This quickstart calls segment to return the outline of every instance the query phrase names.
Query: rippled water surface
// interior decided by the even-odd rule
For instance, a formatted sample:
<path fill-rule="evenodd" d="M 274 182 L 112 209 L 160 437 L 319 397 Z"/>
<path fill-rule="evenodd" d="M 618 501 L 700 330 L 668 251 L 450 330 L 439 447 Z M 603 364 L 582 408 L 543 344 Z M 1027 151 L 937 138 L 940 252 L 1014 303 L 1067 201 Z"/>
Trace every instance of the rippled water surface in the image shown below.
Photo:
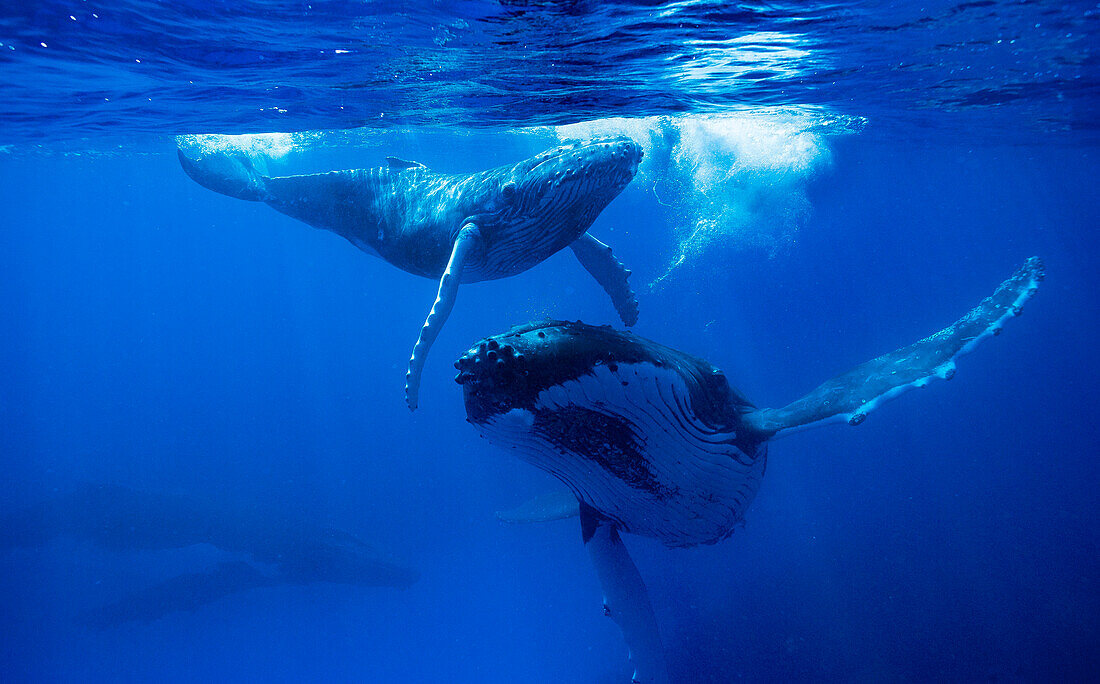
<path fill-rule="evenodd" d="M 560 2 L 486 1 L 409 3 L 284 0 L 233 2 L 67 1 L 8 2 L 0 13 L 0 87 L 4 100 L 0 145 L 98 134 L 229 132 L 435 125 L 477 128 L 565 123 L 590 118 L 715 111 L 758 106 L 823 106 L 835 113 L 911 128 L 981 128 L 987 135 L 1096 128 L 1098 110 L 1100 9 L 1094 2 L 1047 3 L 1000 0 L 905 2 Z"/>

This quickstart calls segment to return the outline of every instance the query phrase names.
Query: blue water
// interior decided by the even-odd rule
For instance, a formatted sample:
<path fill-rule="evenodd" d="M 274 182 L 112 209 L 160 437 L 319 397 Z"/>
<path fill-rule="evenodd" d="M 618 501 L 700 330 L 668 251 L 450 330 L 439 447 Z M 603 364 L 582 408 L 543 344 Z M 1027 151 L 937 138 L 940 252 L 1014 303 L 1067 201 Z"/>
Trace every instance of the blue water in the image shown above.
<path fill-rule="evenodd" d="M 828 105 L 837 115 L 874 115 L 877 124 L 895 123 L 910 134 L 940 122 L 980 121 L 984 139 L 1021 131 L 1096 131 L 1100 80 L 1095 44 L 1100 10 L 1092 1 L 1058 3 L 982 0 L 775 2 L 576 0 L 561 2 L 438 0 L 395 7 L 392 3 L 328 0 L 178 1 L 122 0 L 101 4 L 82 0 L 0 3 L 0 90 L 6 94 L 1 142 L 39 142 L 45 125 L 54 139 L 101 135 L 290 130 L 437 125 L 473 128 L 560 123 L 611 116 L 721 111 L 767 105 Z"/>
<path fill-rule="evenodd" d="M 1027 681 L 1095 679 L 1100 663 L 1100 549 L 1097 448 L 1100 237 L 1097 41 L 1100 11 L 1095 3 L 952 2 L 910 3 L 432 3 L 402 12 L 382 3 L 128 1 L 98 7 L 88 2 L 0 3 L 0 517 L 95 483 L 220 503 L 232 511 L 279 511 L 267 533 L 280 534 L 287 518 L 348 531 L 420 574 L 409 589 L 320 582 L 259 587 L 120 627 L 92 628 L 82 616 L 140 589 L 227 558 L 211 544 L 141 550 L 109 548 L 67 535 L 38 545 L 0 548 L 0 679 L 7 681 L 131 681 L 626 682 L 631 674 L 620 632 L 600 611 L 600 591 L 574 519 L 530 526 L 502 525 L 494 515 L 554 486 L 551 478 L 494 447 L 467 425 L 450 362 L 478 338 L 545 316 L 617 324 L 607 298 L 566 253 L 511 279 L 466 285 L 428 363 L 417 413 L 402 402 L 405 361 L 437 287 L 263 206 L 209 193 L 181 172 L 174 134 L 286 132 L 255 140 L 285 173 L 381 165 L 389 154 L 457 173 L 512 162 L 569 138 L 626 131 L 648 150 L 640 174 L 592 227 L 630 268 L 641 306 L 637 333 L 713 361 L 758 405 L 784 405 L 834 374 L 949 325 L 1033 254 L 1043 256 L 1049 276 L 1021 317 L 960 362 L 957 376 L 881 406 L 860 427 L 828 426 L 778 439 L 745 527 L 718 545 L 675 551 L 636 536 L 626 539 L 652 595 L 674 681 Z"/>

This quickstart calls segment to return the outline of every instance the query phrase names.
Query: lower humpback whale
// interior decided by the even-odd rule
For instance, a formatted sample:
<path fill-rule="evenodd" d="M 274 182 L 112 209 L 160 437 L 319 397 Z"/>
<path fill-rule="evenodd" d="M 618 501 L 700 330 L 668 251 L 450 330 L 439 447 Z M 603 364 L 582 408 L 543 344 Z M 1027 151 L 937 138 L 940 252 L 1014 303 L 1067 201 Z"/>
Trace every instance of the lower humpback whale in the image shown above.
<path fill-rule="evenodd" d="M 439 280 L 438 293 L 412 352 L 406 376 L 406 400 L 411 410 L 417 408 L 420 379 L 426 356 L 455 303 L 458 285 L 520 274 L 569 245 L 581 264 L 609 294 L 624 324 L 634 325 L 638 314 L 636 299 L 627 281 L 630 272 L 613 256 L 609 247 L 586 232 L 599 214 L 634 177 L 643 154 L 640 146 L 629 138 L 617 137 L 567 144 L 514 164 L 470 174 L 440 174 L 423 165 L 390 157 L 387 168 L 345 170 L 319 174 L 273 177 L 266 175 L 264 159 L 237 149 L 202 146 L 203 135 L 179 138 L 178 156 L 185 173 L 204 187 L 239 199 L 264 202 L 281 213 L 342 236 L 357 247 L 415 275 Z"/>
<path fill-rule="evenodd" d="M 675 547 L 714 543 L 730 535 L 752 501 L 764 475 L 769 439 L 782 432 L 835 420 L 857 425 L 880 403 L 912 387 L 923 387 L 933 378 L 951 379 L 955 373 L 955 359 L 1001 328 L 1035 292 L 1044 273 L 1040 259 L 1032 258 L 985 300 L 956 323 L 916 343 L 874 359 L 828 381 L 784 408 L 758 408 L 729 384 L 722 371 L 703 360 L 626 332 L 583 324 L 554 321 L 526 324 L 478 343 L 456 362 L 468 419 L 489 440 L 514 450 L 517 455 L 554 475 L 568 487 L 577 503 L 571 508 L 558 495 L 502 515 L 507 520 L 551 520 L 579 512 L 583 538 L 602 586 L 605 612 L 620 626 L 635 666 L 634 682 L 663 682 L 668 678 L 657 626 L 644 584 L 620 538 L 621 531 L 648 536 Z"/>
<path fill-rule="evenodd" d="M 419 572 L 395 562 L 348 532 L 274 509 L 265 510 L 173 495 L 148 493 L 114 485 L 90 484 L 0 517 L 0 550 L 15 548 L 41 548 L 60 537 L 89 542 L 97 547 L 118 552 L 181 549 L 205 543 L 231 555 L 246 555 L 249 560 L 229 560 L 196 572 L 182 573 L 154 585 L 125 594 L 115 602 L 99 607 L 84 617 L 90 625 L 109 628 L 131 621 L 152 621 L 174 611 L 190 610 L 233 593 L 266 586 L 325 583 L 406 588 L 418 581 Z"/>

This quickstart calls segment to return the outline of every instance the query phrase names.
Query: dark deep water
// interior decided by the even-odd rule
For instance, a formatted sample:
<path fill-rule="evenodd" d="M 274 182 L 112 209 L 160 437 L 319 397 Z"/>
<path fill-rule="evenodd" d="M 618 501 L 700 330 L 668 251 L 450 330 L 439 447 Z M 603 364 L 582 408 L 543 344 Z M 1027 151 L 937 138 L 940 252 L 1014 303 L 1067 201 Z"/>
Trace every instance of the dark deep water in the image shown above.
<path fill-rule="evenodd" d="M 466 423 L 450 362 L 478 338 L 545 316 L 617 324 L 607 298 L 566 253 L 513 278 L 465 286 L 428 363 L 417 413 L 402 402 L 405 360 L 437 287 L 263 206 L 213 194 L 187 179 L 174 156 L 174 133 L 368 128 L 262 139 L 286 172 L 376 166 L 391 154 L 446 171 L 471 171 L 517 160 L 567 138 L 621 129 L 647 146 L 646 166 L 592 227 L 633 271 L 642 311 L 636 332 L 715 362 L 757 404 L 782 405 L 834 374 L 942 328 L 975 304 L 1031 255 L 1043 256 L 1049 276 L 1022 316 L 959 362 L 959 375 L 881 406 L 860 427 L 828 426 L 778 439 L 745 527 L 718 545 L 673 551 L 650 539 L 626 538 L 652 596 L 675 681 L 1026 681 L 1095 679 L 1100 661 L 1100 589 L 1096 443 L 1100 290 L 1095 4 L 941 3 L 921 11 L 887 3 L 719 5 L 442 3 L 404 14 L 373 3 L 119 4 L 108 28 L 87 28 L 88 3 L 0 4 L 5 57 L 0 75 L 0 457 L 0 677 L 5 681 L 303 681 L 624 682 L 631 672 L 620 633 L 600 612 L 600 592 L 574 520 L 511 527 L 493 515 L 553 486 L 552 479 L 482 440 Z M 407 588 L 297 579 L 248 588 L 237 563 L 260 548 L 317 559 L 303 539 L 341 540 L 346 532 L 420 577 Z M 46 526 L 18 512 L 99 484 L 179 502 L 142 512 L 155 548 L 129 548 L 70 533 L 27 543 Z M 87 617 L 144 589 L 215 566 L 225 568 L 224 594 L 187 608 L 195 591 L 153 596 L 139 618 L 105 625 Z M 196 523 L 204 540 L 226 519 L 249 523 L 234 541 L 187 543 Z M 703 45 L 713 68 L 686 74 L 671 68 Z M 122 56 L 141 47 L 159 72 L 138 76 Z M 341 48 L 355 67 L 339 70 L 310 51 Z M 117 540 L 140 526 L 121 515 L 99 532 Z M 92 513 L 86 503 L 61 510 L 68 527 Z M 25 57 L 39 41 L 70 51 Z M 544 67 L 573 55 L 557 78 Z M 181 78 L 207 84 L 187 95 Z M 904 54 L 913 68 L 888 65 Z"/>

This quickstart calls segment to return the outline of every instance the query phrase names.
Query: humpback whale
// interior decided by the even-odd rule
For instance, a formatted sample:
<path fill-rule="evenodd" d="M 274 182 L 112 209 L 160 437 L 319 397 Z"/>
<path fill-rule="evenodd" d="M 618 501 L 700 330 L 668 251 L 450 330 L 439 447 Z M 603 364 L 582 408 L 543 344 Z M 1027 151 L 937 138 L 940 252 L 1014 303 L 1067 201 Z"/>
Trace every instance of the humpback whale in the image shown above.
<path fill-rule="evenodd" d="M 296 515 L 181 496 L 143 492 L 116 485 L 89 484 L 0 517 L 0 550 L 15 548 L 41 548 L 60 537 L 89 542 L 96 547 L 117 552 L 152 551 L 208 544 L 232 556 L 244 554 L 249 560 L 228 560 L 198 571 L 183 573 L 126 595 L 85 615 L 85 620 L 92 626 L 111 627 L 133 621 L 152 621 L 174 611 L 190 610 L 233 593 L 266 586 L 324 583 L 407 588 L 419 579 L 418 571 L 395 562 L 350 533 Z"/>
<path fill-rule="evenodd" d="M 935 378 L 952 379 L 958 357 L 1001 329 L 1035 292 L 1044 275 L 1041 260 L 1032 258 L 990 296 L 952 325 L 920 341 L 857 366 L 782 408 L 758 408 L 730 384 L 722 371 L 706 361 L 627 332 L 575 322 L 548 321 L 522 325 L 478 343 L 456 362 L 468 420 L 485 437 L 557 477 L 570 491 L 576 503 L 570 508 L 559 495 L 532 502 L 501 516 L 505 520 L 551 520 L 579 513 L 584 541 L 604 592 L 604 610 L 622 630 L 635 668 L 634 682 L 663 682 L 668 677 L 657 626 L 644 583 L 620 538 L 620 533 L 644 534 L 675 548 L 714 543 L 730 536 L 758 491 L 765 469 L 769 440 L 783 432 L 838 420 L 858 426 L 876 406 L 912 387 L 923 387 Z"/>
<path fill-rule="evenodd" d="M 630 272 L 613 256 L 609 247 L 586 232 L 599 214 L 634 177 L 643 149 L 629 138 L 617 137 L 566 144 L 510 165 L 470 174 L 438 174 L 419 163 L 388 157 L 388 167 L 336 171 L 312 175 L 268 176 L 264 158 L 238 149 L 202 147 L 195 135 L 178 140 L 178 155 L 185 173 L 204 187 L 242 200 L 261 201 L 280 212 L 316 227 L 334 232 L 369 254 L 376 255 L 409 273 L 439 280 L 437 295 L 410 357 L 406 377 L 406 401 L 411 410 L 417 407 L 420 380 L 426 357 L 455 303 L 459 284 L 502 278 L 524 272 L 569 245 L 583 267 L 604 287 L 624 324 L 633 326 L 638 314 L 636 299 L 627 281 Z"/>

